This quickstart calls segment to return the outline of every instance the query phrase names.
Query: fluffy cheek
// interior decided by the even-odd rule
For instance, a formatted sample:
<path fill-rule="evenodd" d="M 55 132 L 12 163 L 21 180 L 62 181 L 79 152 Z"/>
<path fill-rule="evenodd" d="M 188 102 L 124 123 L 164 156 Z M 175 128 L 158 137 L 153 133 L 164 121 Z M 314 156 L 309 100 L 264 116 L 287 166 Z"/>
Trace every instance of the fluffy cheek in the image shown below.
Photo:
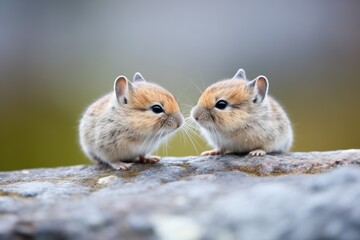
<path fill-rule="evenodd" d="M 235 110 L 230 110 L 232 111 L 227 111 L 217 112 L 213 114 L 216 125 L 222 130 L 225 131 L 233 131 L 237 129 L 247 123 L 247 119 L 249 118 L 249 114 L 245 111 L 239 110 L 233 111 Z"/>
<path fill-rule="evenodd" d="M 164 121 L 160 115 L 155 115 L 151 113 L 145 113 L 141 114 L 138 114 L 135 119 L 133 123 L 134 124 L 134 128 L 140 131 L 141 134 L 148 134 L 146 135 L 154 134 L 160 129 Z"/>

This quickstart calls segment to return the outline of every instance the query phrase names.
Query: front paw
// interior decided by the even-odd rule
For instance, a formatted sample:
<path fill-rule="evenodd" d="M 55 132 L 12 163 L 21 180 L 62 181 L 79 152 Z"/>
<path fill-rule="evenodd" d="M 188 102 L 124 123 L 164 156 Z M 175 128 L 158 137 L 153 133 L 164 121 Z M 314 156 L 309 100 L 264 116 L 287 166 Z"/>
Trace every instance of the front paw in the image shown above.
<path fill-rule="evenodd" d="M 257 149 L 248 153 L 250 154 L 248 155 L 253 156 L 263 156 L 267 153 L 265 151 L 260 149 Z"/>
<path fill-rule="evenodd" d="M 116 170 L 129 170 L 132 166 L 133 164 L 132 163 L 116 162 L 117 163 L 112 163 L 110 164 L 112 168 L 114 168 Z"/>
<path fill-rule="evenodd" d="M 220 150 L 209 150 L 211 151 L 206 151 L 201 153 L 201 156 L 212 156 L 219 155 L 223 154 L 224 151 Z"/>
<path fill-rule="evenodd" d="M 159 162 L 161 158 L 158 156 L 152 156 L 146 157 L 140 156 L 138 159 L 138 163 L 147 164 L 153 164 Z"/>

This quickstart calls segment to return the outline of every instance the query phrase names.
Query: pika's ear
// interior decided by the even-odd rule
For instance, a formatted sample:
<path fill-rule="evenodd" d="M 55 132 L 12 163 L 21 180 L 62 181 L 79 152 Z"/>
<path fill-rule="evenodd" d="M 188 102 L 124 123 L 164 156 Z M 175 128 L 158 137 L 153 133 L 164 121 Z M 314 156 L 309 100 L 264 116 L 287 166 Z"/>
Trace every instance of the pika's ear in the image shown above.
<path fill-rule="evenodd" d="M 242 79 L 246 79 L 246 74 L 244 69 L 240 68 L 234 76 L 233 79 L 238 78 Z"/>
<path fill-rule="evenodd" d="M 137 82 L 146 81 L 142 75 L 138 72 L 136 72 L 133 78 L 133 82 Z"/>
<path fill-rule="evenodd" d="M 130 90 L 131 92 L 132 88 L 132 84 L 128 80 L 126 77 L 121 75 L 122 76 L 117 77 L 114 83 L 114 91 L 117 99 L 119 103 L 123 103 L 127 104 L 127 98 Z"/>
<path fill-rule="evenodd" d="M 265 98 L 268 92 L 269 85 L 268 81 L 266 77 L 261 75 L 262 76 L 259 76 L 255 79 L 247 83 L 248 86 L 252 88 L 255 94 L 254 95 L 253 103 L 261 103 Z"/>

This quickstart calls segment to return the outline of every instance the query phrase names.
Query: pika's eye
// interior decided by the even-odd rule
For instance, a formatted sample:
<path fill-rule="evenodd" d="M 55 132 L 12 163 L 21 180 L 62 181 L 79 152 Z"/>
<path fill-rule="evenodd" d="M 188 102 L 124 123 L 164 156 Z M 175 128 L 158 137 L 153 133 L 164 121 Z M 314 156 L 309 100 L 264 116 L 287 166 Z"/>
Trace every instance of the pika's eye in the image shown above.
<path fill-rule="evenodd" d="M 227 107 L 228 103 L 227 102 L 223 100 L 219 100 L 215 105 L 215 107 L 221 110 L 225 109 Z"/>
<path fill-rule="evenodd" d="M 153 105 L 151 108 L 154 113 L 159 114 L 165 111 L 163 109 L 160 105 Z"/>

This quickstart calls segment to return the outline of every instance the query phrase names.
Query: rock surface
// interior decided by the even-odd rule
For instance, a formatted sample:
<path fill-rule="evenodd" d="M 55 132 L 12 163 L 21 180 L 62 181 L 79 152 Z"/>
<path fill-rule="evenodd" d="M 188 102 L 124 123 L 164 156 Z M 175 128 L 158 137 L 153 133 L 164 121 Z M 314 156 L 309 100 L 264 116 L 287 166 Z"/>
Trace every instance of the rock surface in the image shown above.
<path fill-rule="evenodd" d="M 327 152 L 293 153 L 260 157 L 241 156 L 165 158 L 159 163 L 152 165 L 135 165 L 131 170 L 122 172 L 113 170 L 97 165 L 64 167 L 48 169 L 36 169 L 8 172 L 0 172 L 0 239 L 162 239 L 171 240 L 220 239 L 227 240 L 238 239 L 248 240 L 335 239 L 360 239 L 360 149 Z"/>

